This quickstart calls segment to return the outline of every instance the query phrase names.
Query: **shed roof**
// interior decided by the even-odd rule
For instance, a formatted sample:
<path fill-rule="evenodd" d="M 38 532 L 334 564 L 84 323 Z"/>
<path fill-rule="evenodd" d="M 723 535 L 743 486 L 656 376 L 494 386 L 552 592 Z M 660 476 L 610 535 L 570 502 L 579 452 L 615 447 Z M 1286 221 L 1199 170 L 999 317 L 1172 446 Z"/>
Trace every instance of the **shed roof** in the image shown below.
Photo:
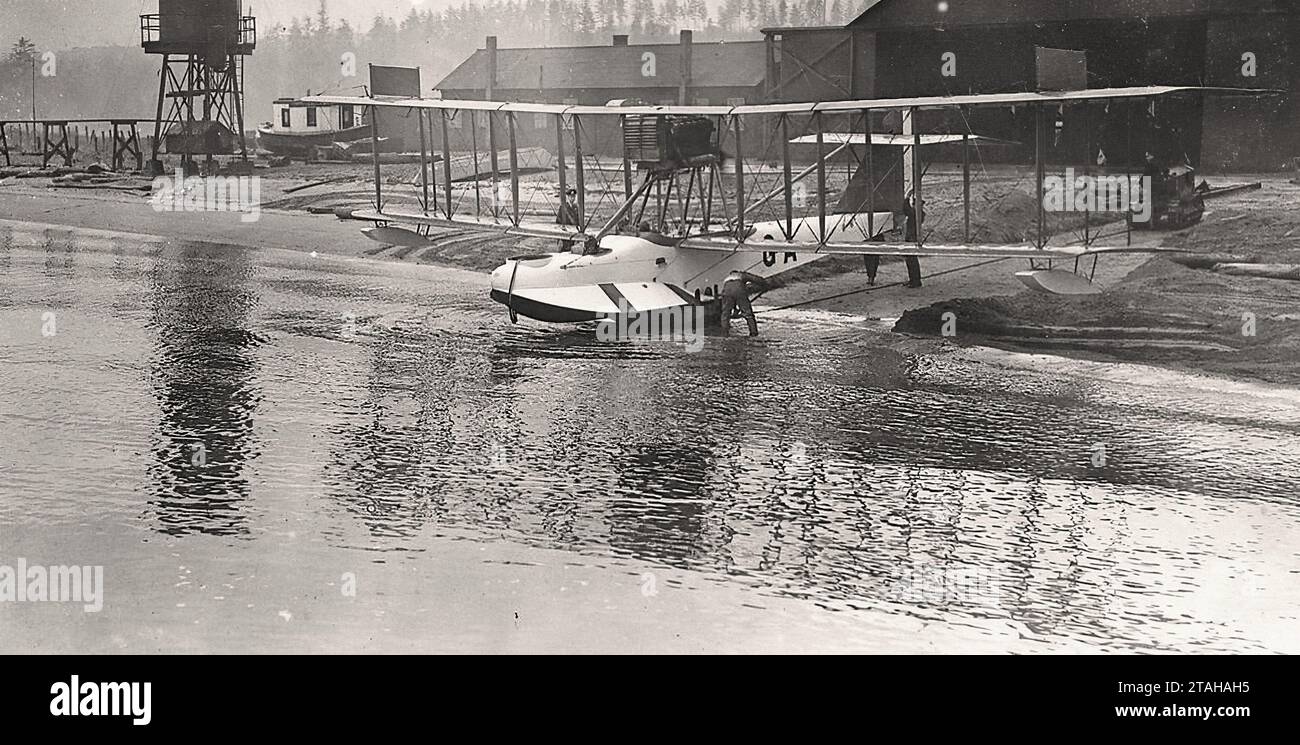
<path fill-rule="evenodd" d="M 498 49 L 496 87 L 501 89 L 550 90 L 558 89 L 676 87 L 680 80 L 680 45 L 675 43 L 616 46 L 589 46 Z M 754 87 L 765 80 L 765 45 L 763 41 L 737 41 L 733 42 L 697 42 L 692 45 L 692 87 Z M 487 51 L 480 48 L 435 86 L 440 90 L 480 90 L 486 87 Z M 652 79 L 642 75 L 646 52 L 654 54 L 655 75 Z"/>
<path fill-rule="evenodd" d="M 1262 13 L 1296 13 L 1293 0 L 1072 0 L 1068 2 L 1046 2 L 1042 0 L 953 0 L 941 3 L 934 0 L 872 0 L 863 12 L 848 25 L 869 28 L 891 28 L 921 26 L 942 26 L 949 27 L 1098 19 L 1128 19 L 1225 15 L 1238 16 Z"/>

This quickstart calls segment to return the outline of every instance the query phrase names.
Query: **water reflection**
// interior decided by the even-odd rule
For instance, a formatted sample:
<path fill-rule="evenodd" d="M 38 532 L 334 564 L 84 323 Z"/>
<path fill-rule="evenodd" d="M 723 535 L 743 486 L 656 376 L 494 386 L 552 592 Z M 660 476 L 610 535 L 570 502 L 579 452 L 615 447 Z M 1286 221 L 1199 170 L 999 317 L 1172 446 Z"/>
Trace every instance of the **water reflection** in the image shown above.
<path fill-rule="evenodd" d="M 75 274 L 77 247 L 77 243 L 71 231 L 65 230 L 45 229 L 41 247 L 45 255 L 44 268 L 46 276 L 50 278 L 70 278 Z"/>
<path fill-rule="evenodd" d="M 455 385 L 454 359 L 445 342 L 418 323 L 410 327 L 381 328 L 363 338 L 368 365 L 359 401 L 351 407 L 355 415 L 341 418 L 329 428 L 333 445 L 327 457 L 327 472 L 332 483 L 331 495 L 367 527 L 373 537 L 411 537 L 420 526 L 439 517 L 447 488 L 446 479 L 456 454 L 452 446 L 452 423 L 447 394 Z"/>
<path fill-rule="evenodd" d="M 633 444 L 623 446 L 613 462 L 619 476 L 605 508 L 609 545 L 619 553 L 680 566 L 694 565 L 703 556 L 714 555 L 726 541 L 710 529 L 713 517 L 720 517 L 726 506 L 715 503 L 712 492 L 715 479 L 712 461 L 714 446 L 705 436 L 696 435 L 696 442 L 681 443 Z"/>
<path fill-rule="evenodd" d="M 14 250 L 15 238 L 12 229 L 6 226 L 0 226 L 0 274 L 8 274 L 11 267 L 13 250 Z M 8 304 L 8 292 L 0 292 L 0 303 Z"/>
<path fill-rule="evenodd" d="M 1138 495 L 1125 487 L 1215 490 L 1228 482 L 1197 471 L 1168 442 L 1188 442 L 1168 421 L 1089 405 L 1090 383 L 1047 380 L 1025 389 L 987 369 L 957 382 L 903 355 L 855 353 L 852 370 L 828 368 L 823 381 L 786 357 L 835 362 L 844 356 L 821 339 L 753 346 L 718 344 L 698 355 L 647 346 L 630 355 L 571 334 L 516 332 L 492 344 L 412 326 L 369 339 L 370 364 L 364 405 L 341 426 L 334 493 L 376 538 L 413 536 L 419 526 L 434 522 L 544 547 L 617 554 L 667 567 L 718 572 L 775 593 L 808 598 L 827 608 L 884 608 L 929 617 L 945 614 L 1013 619 L 1029 632 L 1142 643 L 1142 624 L 1115 610 L 1116 582 L 1133 550 L 1123 524 Z M 1104 469 L 1094 465 L 1092 445 L 1105 442 L 1113 456 Z M 1181 579 L 1177 557 L 1165 556 L 1172 585 Z"/>
<path fill-rule="evenodd" d="M 252 434 L 259 395 L 254 349 L 262 342 L 249 327 L 249 314 L 257 302 L 256 291 L 250 285 L 254 271 L 247 251 L 226 247 L 186 244 L 165 249 L 157 258 L 153 278 L 151 327 L 156 341 L 150 363 L 150 378 L 159 409 L 159 419 L 151 450 L 153 459 L 149 469 L 151 514 L 160 532 L 177 536 L 194 532 L 215 535 L 242 535 L 249 531 L 246 511 L 250 488 L 246 468 L 259 451 Z"/>
<path fill-rule="evenodd" d="M 171 247 L 142 257 L 109 243 L 100 262 L 85 252 L 70 266 L 38 236 L 10 253 L 0 232 L 0 263 L 14 257 L 0 300 L 17 291 L 33 318 L 47 297 L 61 291 L 74 318 L 114 313 L 92 355 L 53 357 L 54 345 L 13 346 L 17 365 L 54 361 L 126 401 L 146 387 L 158 409 L 123 413 L 136 426 L 113 432 L 92 418 L 81 436 L 128 475 L 140 472 L 134 455 L 145 450 L 146 494 L 95 503 L 108 516 L 137 518 L 145 501 L 150 528 L 171 535 L 263 536 L 287 523 L 331 561 L 352 562 L 357 551 L 388 552 L 394 565 L 437 549 L 442 536 L 566 551 L 561 561 L 608 568 L 610 557 L 667 575 L 685 571 L 834 609 L 869 608 L 922 617 L 1006 623 L 1022 634 L 1144 645 L 1243 649 L 1230 630 L 1189 617 L 1179 605 L 1206 583 L 1206 569 L 1236 560 L 1251 519 L 1241 505 L 1277 507 L 1281 524 L 1294 515 L 1300 406 L 1265 397 L 1225 402 L 1215 393 L 1041 372 L 973 361 L 964 354 L 908 355 L 861 327 L 773 319 L 760 339 L 713 339 L 696 355 L 675 344 L 599 343 L 591 333 L 508 325 L 474 287 L 384 275 L 382 265 L 341 272 L 271 264 L 264 254 L 204 246 Z M 103 487 L 49 466 L 39 449 L 27 449 L 21 469 L 42 473 L 42 490 L 84 498 Z M 39 422 L 59 388 L 23 372 L 23 399 L 0 390 L 0 402 Z M 231 562 L 266 562 L 269 542 L 249 539 L 229 550 Z M 147 292 L 117 289 L 147 275 Z M 139 346 L 141 319 L 147 322 L 151 347 Z"/>

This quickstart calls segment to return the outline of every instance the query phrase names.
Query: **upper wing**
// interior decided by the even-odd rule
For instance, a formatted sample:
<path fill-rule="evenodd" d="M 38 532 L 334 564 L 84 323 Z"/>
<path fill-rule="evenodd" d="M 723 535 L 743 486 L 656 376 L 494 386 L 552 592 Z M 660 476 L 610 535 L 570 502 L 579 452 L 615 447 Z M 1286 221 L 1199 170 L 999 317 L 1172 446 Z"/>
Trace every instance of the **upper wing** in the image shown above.
<path fill-rule="evenodd" d="M 1251 95 L 1283 93 L 1277 90 L 1195 86 L 1142 86 L 1039 93 L 1032 92 L 942 96 L 729 106 L 597 106 L 521 103 L 490 101 L 384 97 L 312 96 L 301 99 L 307 103 L 324 104 L 347 104 L 388 108 L 466 110 L 574 115 L 683 114 L 708 116 L 856 112 L 878 110 L 923 109 L 927 110 L 987 106 L 1051 105 L 1085 101 L 1160 97 L 1174 94 Z"/>

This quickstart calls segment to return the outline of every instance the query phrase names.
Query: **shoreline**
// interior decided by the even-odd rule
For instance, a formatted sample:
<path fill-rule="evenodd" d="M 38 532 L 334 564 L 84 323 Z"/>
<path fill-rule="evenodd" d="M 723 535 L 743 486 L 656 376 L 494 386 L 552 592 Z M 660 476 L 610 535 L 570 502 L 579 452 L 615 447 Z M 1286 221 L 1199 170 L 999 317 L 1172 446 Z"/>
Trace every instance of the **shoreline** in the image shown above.
<path fill-rule="evenodd" d="M 1300 306 L 1300 281 L 1227 275 L 1142 255 L 1119 255 L 1100 261 L 1095 279 L 1107 292 L 1082 298 L 1061 298 L 1028 291 L 1013 275 L 1024 264 L 1014 260 L 922 259 L 926 280 L 921 289 L 890 285 L 907 277 L 901 260 L 882 262 L 876 288 L 869 288 L 857 257 L 830 257 L 814 265 L 820 271 L 807 279 L 796 277 L 766 294 L 755 306 L 760 316 L 789 306 L 853 316 L 878 322 L 898 335 L 888 345 L 915 353 L 942 350 L 945 346 L 978 347 L 1103 362 L 1135 362 L 1183 372 L 1291 386 L 1300 384 L 1300 313 L 1287 312 Z M 495 235 L 453 235 L 428 248 L 385 247 L 360 235 L 362 223 L 272 207 L 263 208 L 255 222 L 244 222 L 239 213 L 157 212 L 142 197 L 119 192 L 55 191 L 35 183 L 0 182 L 0 223 L 26 223 L 38 230 L 73 229 L 146 239 L 196 241 L 254 249 L 272 248 L 311 252 L 336 259 L 366 258 L 483 273 L 511 255 L 547 246 L 547 241 Z M 1300 199 L 1300 188 L 1279 177 L 1267 180 L 1263 190 L 1216 199 L 1199 225 L 1174 233 L 1134 233 L 1135 243 L 1186 247 L 1198 253 L 1249 253 L 1268 261 L 1300 261 L 1300 216 L 1290 214 Z M 1246 241 L 1245 223 L 1250 223 L 1272 240 Z M 270 177 L 272 195 L 296 184 Z M 1252 320 L 1254 336 L 1245 336 L 1245 320 Z M 956 320 L 944 330 L 944 318 Z"/>

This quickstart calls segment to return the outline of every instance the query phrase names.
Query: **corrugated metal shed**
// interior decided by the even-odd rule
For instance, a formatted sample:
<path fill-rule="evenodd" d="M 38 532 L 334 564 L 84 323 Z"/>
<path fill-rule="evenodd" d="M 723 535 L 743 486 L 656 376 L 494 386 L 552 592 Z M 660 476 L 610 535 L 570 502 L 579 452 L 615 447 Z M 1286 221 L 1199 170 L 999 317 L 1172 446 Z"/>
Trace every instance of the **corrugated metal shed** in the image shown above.
<path fill-rule="evenodd" d="M 1300 151 L 1300 0 L 892 0 L 877 0 L 843 29 L 765 29 L 770 44 L 768 100 L 837 99 L 1031 91 L 1038 86 L 1037 48 L 1073 50 L 1086 54 L 1086 84 L 1091 88 L 1157 85 L 1199 85 L 1277 89 L 1288 94 L 1248 99 L 1211 98 L 1201 103 L 1165 103 L 1160 117 L 1171 126 L 1161 138 L 1177 142 L 1191 160 L 1211 168 L 1244 171 L 1280 168 Z M 976 130 L 1023 141 L 1022 125 L 1013 119 L 982 112 L 972 124 Z M 1139 137 L 1127 137 L 1105 149 L 1109 157 L 1118 149 L 1140 159 L 1146 146 Z M 1067 122 L 1064 129 L 1105 135 L 1092 123 Z M 952 130 L 953 122 L 923 116 L 923 125 Z"/>
<path fill-rule="evenodd" d="M 948 28 L 977 25 L 999 25 L 1009 23 L 1069 21 L 1126 18 L 1160 18 L 1183 17 L 1238 16 L 1243 14 L 1292 12 L 1295 0 L 1071 0 L 1064 2 L 1049 0 L 950 0 L 944 3 L 933 0 L 876 0 L 848 25 L 865 28 L 898 28 L 910 26 L 941 26 Z"/>

